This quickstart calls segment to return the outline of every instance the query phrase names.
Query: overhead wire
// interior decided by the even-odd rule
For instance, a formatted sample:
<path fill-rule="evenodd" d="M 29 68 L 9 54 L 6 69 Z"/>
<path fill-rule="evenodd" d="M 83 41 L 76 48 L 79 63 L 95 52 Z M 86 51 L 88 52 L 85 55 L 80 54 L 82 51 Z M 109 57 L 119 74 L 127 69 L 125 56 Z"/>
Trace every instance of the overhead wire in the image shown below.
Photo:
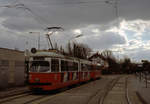
<path fill-rule="evenodd" d="M 45 28 L 47 26 L 48 20 L 47 20 L 44 18 L 38 15 L 26 5 L 25 4 L 20 2 L 19 0 L 15 0 L 14 2 L 8 5 L 0 6 L 1 7 L 14 8 L 18 9 L 22 9 L 26 11 L 30 12 L 31 16 L 38 22 L 43 25 L 42 28 Z M 71 4 L 75 5 L 90 4 L 100 4 L 98 3 L 102 4 L 100 3 L 106 3 L 104 4 L 110 3 L 108 4 L 113 3 L 111 2 L 115 0 L 104 0 L 102 1 L 82 1 L 78 2 L 74 1 L 56 3 L 52 3 L 49 5 L 65 5 L 63 4 L 67 5 L 71 5 Z"/>
<path fill-rule="evenodd" d="M 71 1 L 67 2 L 69 1 L 65 2 L 65 1 L 58 3 L 59 2 L 54 2 L 49 5 L 76 5 L 89 4 L 97 4 L 104 3 L 108 1 L 113 1 L 111 0 L 104 0 L 102 1 Z"/>
<path fill-rule="evenodd" d="M 11 8 L 21 9 L 30 13 L 31 16 L 38 22 L 39 22 L 40 26 L 41 24 L 44 25 L 48 22 L 43 18 L 42 18 L 38 15 L 32 10 L 28 7 L 26 7 L 28 6 L 22 3 L 18 1 L 20 0 L 15 0 L 14 2 L 6 5 L 1 5 L 0 7 Z M 43 29 L 45 26 L 42 26 Z"/>
<path fill-rule="evenodd" d="M 31 15 L 38 22 L 40 23 L 40 26 L 41 24 L 45 24 L 43 22 L 41 22 L 41 18 L 35 14 L 30 8 L 27 7 L 25 4 L 19 2 L 19 0 L 15 0 L 14 2 L 11 3 L 6 5 L 2 5 L 2 6 L 0 6 L 0 7 L 5 7 L 5 8 L 16 8 L 16 9 L 21 9 L 25 11 L 27 11 L 30 12 Z M 19 37 L 25 37 L 25 38 L 28 38 L 28 39 L 35 40 L 34 38 L 32 38 L 31 37 L 29 38 L 28 36 L 25 35 L 15 35 L 15 36 L 19 36 Z M 12 33 L 12 31 L 6 30 L 7 31 Z M 40 18 L 40 21 L 39 18 Z M 43 27 L 44 28 L 44 26 Z M 43 19 L 42 19 L 43 20 Z M 46 22 L 45 22 L 46 23 Z M 15 34 L 16 34 L 16 33 Z M 14 34 L 13 34 L 14 35 Z"/>
<path fill-rule="evenodd" d="M 45 28 L 47 23 L 48 23 L 46 19 L 38 15 L 26 5 L 22 3 L 18 0 L 14 0 L 16 1 L 14 2 L 9 5 L 0 6 L 1 7 L 11 8 L 22 9 L 25 11 L 26 11 L 30 12 L 31 16 L 38 22 L 39 22 L 41 27 L 44 28 Z M 113 2 L 117 0 L 105 0 L 103 1 L 82 1 L 78 2 L 74 1 L 68 2 L 54 3 L 50 4 L 53 5 L 65 5 L 63 4 L 68 5 L 77 5 L 92 4 L 99 4 L 106 3 L 104 4 L 110 3 L 108 4 L 113 4 L 115 3 Z M 117 12 L 116 15 L 118 15 Z M 41 25 L 42 23 L 42 27 Z"/>

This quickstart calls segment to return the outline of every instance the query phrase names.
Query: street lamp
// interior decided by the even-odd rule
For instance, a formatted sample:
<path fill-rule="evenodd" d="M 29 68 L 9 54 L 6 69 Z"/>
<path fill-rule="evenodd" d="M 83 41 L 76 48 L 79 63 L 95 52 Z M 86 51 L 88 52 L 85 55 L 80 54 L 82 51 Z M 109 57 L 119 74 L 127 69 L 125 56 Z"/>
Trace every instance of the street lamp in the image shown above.
<path fill-rule="evenodd" d="M 40 32 L 29 32 L 30 34 L 34 34 L 34 33 L 38 34 L 38 38 L 37 45 L 39 50 L 40 48 Z"/>
<path fill-rule="evenodd" d="M 80 34 L 74 37 L 75 39 L 83 36 L 83 34 Z"/>
<path fill-rule="evenodd" d="M 70 39 L 69 42 L 69 44 L 71 40 L 79 38 L 85 35 L 82 34 L 80 34 Z"/>

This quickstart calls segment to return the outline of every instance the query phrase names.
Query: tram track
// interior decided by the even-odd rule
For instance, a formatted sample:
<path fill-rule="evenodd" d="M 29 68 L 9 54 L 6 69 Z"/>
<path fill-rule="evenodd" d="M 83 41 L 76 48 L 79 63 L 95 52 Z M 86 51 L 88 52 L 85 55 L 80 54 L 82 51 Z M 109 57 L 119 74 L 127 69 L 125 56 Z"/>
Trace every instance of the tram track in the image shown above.
<path fill-rule="evenodd" d="M 42 96 L 41 96 L 31 100 L 24 103 L 22 104 L 30 104 L 34 103 L 34 102 L 42 99 L 48 96 L 49 95 L 44 95 Z"/>
<path fill-rule="evenodd" d="M 121 77 L 116 79 L 111 83 L 109 85 L 105 90 L 103 95 L 99 100 L 99 104 L 132 104 L 130 101 L 129 97 L 128 96 L 127 79 L 128 81 L 127 77 Z"/>
<path fill-rule="evenodd" d="M 110 80 L 110 84 L 109 82 L 107 86 L 104 90 L 103 89 L 102 96 L 100 96 L 98 100 L 98 104 L 103 104 L 104 100 L 109 92 L 120 78 L 121 77 L 116 77 L 118 78 L 114 78 L 111 82 Z"/>
<path fill-rule="evenodd" d="M 36 101 L 44 98 L 49 95 L 34 95 L 31 93 L 28 94 L 24 94 L 17 96 L 13 97 L 15 98 L 9 98 L 8 100 L 8 98 L 4 100 L 0 101 L 0 104 L 31 104 Z"/>
<path fill-rule="evenodd" d="M 75 98 L 74 101 L 76 98 L 80 98 L 79 96 L 83 97 L 84 99 L 85 97 L 87 98 L 84 103 L 85 104 L 132 104 L 128 96 L 128 80 L 127 76 L 118 76 L 116 77 L 112 77 L 111 79 L 105 80 L 106 82 L 103 87 L 100 87 L 94 90 L 93 89 L 90 91 L 94 91 L 91 94 L 84 91 L 88 90 L 84 88 L 88 87 L 86 86 L 82 86 L 79 88 L 72 89 L 65 91 L 57 93 L 43 94 L 38 94 L 28 93 L 23 95 L 23 94 L 19 96 L 14 96 L 14 98 L 8 99 L 3 100 L 3 102 L 0 102 L 0 104 L 45 104 L 54 103 L 54 102 L 59 104 L 60 103 L 59 101 L 64 101 L 63 103 L 64 104 L 64 102 L 67 102 L 72 101 L 69 99 Z M 90 85 L 89 88 L 93 88 L 94 87 L 90 87 L 92 84 L 92 86 L 96 84 L 97 83 L 92 82 Z M 64 98 L 65 98 L 68 97 L 67 101 L 65 100 L 60 100 Z M 115 97 L 116 95 L 116 98 L 112 98 Z M 78 93 L 73 93 L 76 92 Z M 117 98 L 118 100 L 115 99 Z M 58 102 L 58 98 L 59 100 Z M 70 103 L 66 103 L 68 104 Z"/>
<path fill-rule="evenodd" d="M 57 96 L 62 94 L 64 92 L 57 93 L 57 91 L 55 92 L 43 93 L 45 92 L 39 93 L 33 93 L 31 90 L 30 92 L 22 94 L 16 95 L 9 97 L 5 97 L 7 98 L 0 99 L 0 104 L 39 104 L 51 99 L 52 98 L 56 97 Z"/>
<path fill-rule="evenodd" d="M 33 93 L 29 92 L 24 92 L 26 93 L 17 94 L 13 94 L 15 95 L 8 96 L 4 98 L 1 98 L 0 100 L 0 104 L 4 104 L 3 103 L 11 101 L 17 99 L 27 96 L 31 95 Z"/>
<path fill-rule="evenodd" d="M 127 79 L 128 81 L 127 76 L 123 77 L 125 76 L 119 76 L 115 78 L 114 78 L 108 82 L 108 83 L 104 89 L 100 89 L 100 88 L 95 92 L 91 95 L 85 104 L 128 104 L 133 104 L 130 101 L 129 97 L 128 96 Z M 41 96 L 41 98 L 39 98 L 43 100 L 38 100 L 40 99 L 36 100 L 36 99 L 25 103 L 23 104 L 45 104 L 43 103 L 54 99 L 56 98 L 54 97 L 58 97 L 56 96 L 61 95 L 61 93 L 59 94 L 57 94 L 51 97 L 51 96 L 46 98 L 46 100 L 44 97 L 44 100 Z M 111 97 L 116 96 L 117 94 L 117 97 L 113 99 L 110 98 L 111 95 Z M 96 103 L 94 101 L 94 103 L 92 102 L 96 99 L 97 99 Z M 118 98 L 118 100 L 115 99 Z M 115 95 L 112 95 L 113 94 Z"/>
<path fill-rule="evenodd" d="M 119 77 L 114 77 L 116 78 L 113 78 L 107 82 L 107 83 L 103 89 L 101 88 L 98 89 L 95 93 L 90 96 L 86 103 L 87 104 L 93 104 L 93 100 L 94 102 L 94 104 L 100 104 L 101 100 L 103 100 L 103 96 L 106 96 L 107 95 L 107 91 L 110 90 L 110 86 L 112 86 L 116 81 L 116 79 L 117 81 Z"/>
<path fill-rule="evenodd" d="M 10 97 L 22 94 L 32 92 L 27 88 L 21 88 L 23 89 L 19 88 L 21 89 L 9 89 L 5 91 L 1 92 L 0 93 L 0 99 L 7 98 L 5 97 Z"/>
<path fill-rule="evenodd" d="M 79 85 L 78 87 L 73 88 L 69 89 L 66 91 L 58 93 L 52 96 L 42 97 L 44 98 L 41 97 L 40 99 L 36 100 L 37 99 L 24 103 L 25 104 L 45 104 L 45 103 L 49 102 L 53 101 L 52 102 L 56 99 L 57 99 L 57 96 L 59 98 L 60 96 L 60 98 L 64 96 L 71 95 L 69 96 L 76 96 L 76 94 L 78 95 L 78 93 L 74 94 L 72 95 L 72 94 L 68 92 L 72 91 L 71 92 L 73 91 L 71 90 L 78 89 Z M 96 97 L 98 93 L 101 92 L 101 88 L 99 88 L 96 92 L 89 97 L 88 101 L 86 101 L 87 103 L 85 104 L 90 104 L 89 101 L 90 103 L 90 99 L 91 101 L 93 97 L 94 99 L 95 95 Z M 86 87 L 84 86 L 80 86 L 81 87 Z M 83 94 L 79 95 L 79 96 L 83 96 L 81 95 Z M 91 83 L 93 83 L 92 81 Z M 84 85 L 86 85 L 85 83 Z"/>

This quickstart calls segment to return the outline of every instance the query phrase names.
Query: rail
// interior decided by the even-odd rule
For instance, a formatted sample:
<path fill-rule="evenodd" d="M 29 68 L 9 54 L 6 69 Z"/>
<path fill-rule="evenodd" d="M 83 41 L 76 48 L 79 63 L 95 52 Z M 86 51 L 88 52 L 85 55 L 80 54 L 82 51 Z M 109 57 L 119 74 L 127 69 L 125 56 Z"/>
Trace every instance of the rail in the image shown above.
<path fill-rule="evenodd" d="M 147 89 L 148 85 L 149 83 L 150 85 L 150 73 L 146 71 L 142 71 L 144 72 L 139 72 L 134 74 L 139 78 L 140 81 L 144 81 L 145 82 L 145 86 Z"/>
<path fill-rule="evenodd" d="M 123 92 L 119 93 L 122 95 L 118 97 L 124 96 L 123 102 L 120 101 L 120 103 L 128 104 L 132 104 L 129 98 L 128 92 L 127 81 L 129 79 L 121 77 L 120 77 L 116 79 L 109 85 L 109 86 L 106 90 L 103 97 L 101 99 L 99 104 L 107 104 L 109 102 L 114 102 L 116 101 L 114 100 L 111 101 L 110 96 L 112 97 L 111 93 L 112 95 L 112 91 L 114 94 L 117 89 Z M 121 90 L 119 89 L 123 89 L 123 91 Z M 118 93 L 119 92 L 115 93 L 118 94 Z"/>

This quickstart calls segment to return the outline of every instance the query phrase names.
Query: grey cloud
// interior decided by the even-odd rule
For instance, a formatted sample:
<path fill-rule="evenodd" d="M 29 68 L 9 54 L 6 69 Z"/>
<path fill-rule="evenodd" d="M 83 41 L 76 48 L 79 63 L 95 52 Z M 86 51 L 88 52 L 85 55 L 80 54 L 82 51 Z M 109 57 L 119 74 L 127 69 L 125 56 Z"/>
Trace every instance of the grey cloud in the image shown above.
<path fill-rule="evenodd" d="M 108 33 L 103 33 L 99 35 L 88 36 L 80 40 L 79 38 L 80 42 L 82 42 L 87 44 L 94 49 L 102 49 L 100 50 L 105 49 L 111 48 L 115 45 L 126 44 L 126 40 L 125 37 L 122 36 L 111 32 L 106 32 Z"/>
<path fill-rule="evenodd" d="M 15 3 L 23 3 L 33 11 L 29 11 L 22 9 L 18 9 L 12 8 L 14 9 L 7 8 L 1 12 L 0 13 L 1 18 L 5 19 L 2 23 L 3 26 L 11 31 L 15 30 L 17 35 L 18 30 L 20 33 L 24 34 L 28 31 L 33 30 L 38 30 L 40 31 L 48 26 L 62 26 L 67 31 L 52 36 L 52 41 L 54 42 L 58 42 L 58 45 L 62 45 L 66 44 L 69 40 L 75 36 L 72 32 L 72 30 L 77 29 L 81 29 L 83 33 L 85 36 L 82 37 L 78 39 L 72 40 L 71 41 L 76 41 L 85 43 L 89 44 L 91 48 L 96 49 L 104 49 L 116 47 L 114 46 L 118 44 L 121 45 L 128 43 L 125 37 L 121 35 L 114 33 L 108 32 L 110 33 L 105 33 L 104 31 L 108 29 L 110 29 L 110 27 L 114 27 L 118 24 L 116 20 L 115 10 L 112 5 L 107 4 L 103 3 L 98 3 L 93 0 L 77 0 L 73 1 L 67 0 L 6 0 L 10 2 L 4 2 L 12 4 L 12 1 L 19 1 Z M 150 16 L 149 9 L 150 11 L 149 3 L 150 5 L 150 0 L 120 0 L 118 5 L 119 9 L 119 17 L 121 18 L 119 22 L 123 19 L 128 20 L 134 20 L 138 19 L 145 20 L 150 20 Z M 7 38 L 9 33 L 5 32 L 6 35 L 0 35 L 0 41 L 3 40 L 0 44 L 1 46 L 12 47 L 21 47 L 19 48 L 25 47 L 26 42 L 25 44 L 26 39 L 23 38 L 19 39 L 17 37 L 13 37 L 13 39 L 6 38 L 6 36 Z M 140 52 L 137 52 L 141 50 L 137 50 L 135 57 L 138 57 L 138 54 L 144 55 L 144 53 L 148 54 L 148 50 L 146 51 L 144 50 Z M 28 40 L 30 44 L 32 45 L 28 47 L 32 47 L 37 44 L 36 43 L 36 38 L 35 41 L 29 40 Z M 41 42 L 43 48 L 46 47 L 45 44 L 47 44 L 45 39 L 42 39 Z M 93 33 L 91 30 L 94 29 L 99 29 L 101 33 Z M 130 45 L 134 45 L 135 43 L 130 41 Z M 83 4 L 79 2 L 81 2 L 91 2 Z M 10 44 L 8 45 L 3 41 L 6 41 Z M 19 44 L 14 43 L 15 41 Z M 3 4 L 4 3 L 2 1 L 1 4 Z M 144 57 L 148 57 L 147 55 Z M 10 43 L 12 42 L 13 44 Z"/>
<path fill-rule="evenodd" d="M 128 56 L 134 60 L 138 60 L 140 62 L 142 60 L 149 60 L 150 59 L 149 52 L 150 54 L 150 50 L 148 48 L 147 50 L 145 49 L 140 48 L 135 51 L 133 52 L 128 52 Z"/>
<path fill-rule="evenodd" d="M 40 21 L 39 25 L 40 25 L 42 21 L 47 27 L 47 25 L 52 26 L 62 26 L 68 29 L 76 28 L 79 26 L 83 26 L 91 24 L 106 24 L 116 19 L 115 13 L 115 9 L 111 5 L 103 3 L 99 3 L 95 1 L 80 0 L 76 1 L 64 0 L 27 0 L 22 0 L 18 2 L 21 3 L 23 3 L 33 11 L 35 13 L 33 14 L 36 18 L 40 18 L 42 19 L 37 19 L 35 20 L 39 22 Z M 119 3 L 119 16 L 126 19 L 138 19 L 136 18 L 145 19 L 149 19 L 150 16 L 149 11 L 150 10 L 149 5 L 150 1 L 148 0 L 124 0 L 120 0 Z M 20 10 L 16 10 L 14 9 L 9 12 L 8 7 L 7 12 L 3 12 L 2 15 L 7 16 L 8 19 L 8 21 L 14 16 L 21 16 L 22 12 L 24 12 L 25 17 L 29 17 L 30 16 L 35 19 L 35 18 L 31 16 L 31 12 L 30 14 L 29 11 Z M 84 4 L 80 3 L 81 2 L 87 2 L 87 5 L 86 3 Z M 7 19 L 5 20 L 6 22 L 7 20 Z M 35 26 L 36 28 L 36 23 Z"/>
<path fill-rule="evenodd" d="M 26 31 L 31 30 L 38 29 L 42 26 L 38 24 L 34 19 L 30 18 L 22 18 L 24 17 L 20 18 L 15 17 L 13 18 L 14 17 L 10 18 L 5 21 L 4 20 L 2 24 L 4 24 L 2 25 L 9 29 L 13 30 L 22 31 Z"/>
<path fill-rule="evenodd" d="M 60 25 L 66 27 L 70 29 L 70 28 L 74 28 L 78 26 L 78 25 L 82 25 L 100 23 L 108 22 L 112 20 L 113 16 L 112 16 L 113 14 L 110 7 L 105 5 L 105 4 L 100 6 L 100 5 L 95 4 L 81 5 L 71 5 L 71 6 L 63 4 L 61 5 L 51 5 L 51 2 L 53 2 L 53 0 L 50 1 L 48 0 L 43 1 L 43 0 L 38 3 L 37 2 L 39 1 L 33 1 L 35 0 L 29 1 L 24 1 L 26 0 L 22 1 L 25 5 L 31 9 L 34 13 L 33 15 L 37 14 L 36 15 L 36 17 L 40 17 L 43 18 L 43 22 L 48 25 Z M 7 12 L 3 12 L 4 16 L 7 16 L 7 18 L 11 18 L 11 17 L 19 15 L 20 14 L 14 10 L 16 12 L 9 14 L 8 10 L 7 8 Z M 19 13 L 26 11 L 22 10 L 23 11 L 19 10 L 21 12 Z M 106 9 L 105 10 L 105 11 L 102 10 Z M 27 13 L 27 10 L 26 12 Z M 6 20 L 7 22 L 7 19 Z"/>

